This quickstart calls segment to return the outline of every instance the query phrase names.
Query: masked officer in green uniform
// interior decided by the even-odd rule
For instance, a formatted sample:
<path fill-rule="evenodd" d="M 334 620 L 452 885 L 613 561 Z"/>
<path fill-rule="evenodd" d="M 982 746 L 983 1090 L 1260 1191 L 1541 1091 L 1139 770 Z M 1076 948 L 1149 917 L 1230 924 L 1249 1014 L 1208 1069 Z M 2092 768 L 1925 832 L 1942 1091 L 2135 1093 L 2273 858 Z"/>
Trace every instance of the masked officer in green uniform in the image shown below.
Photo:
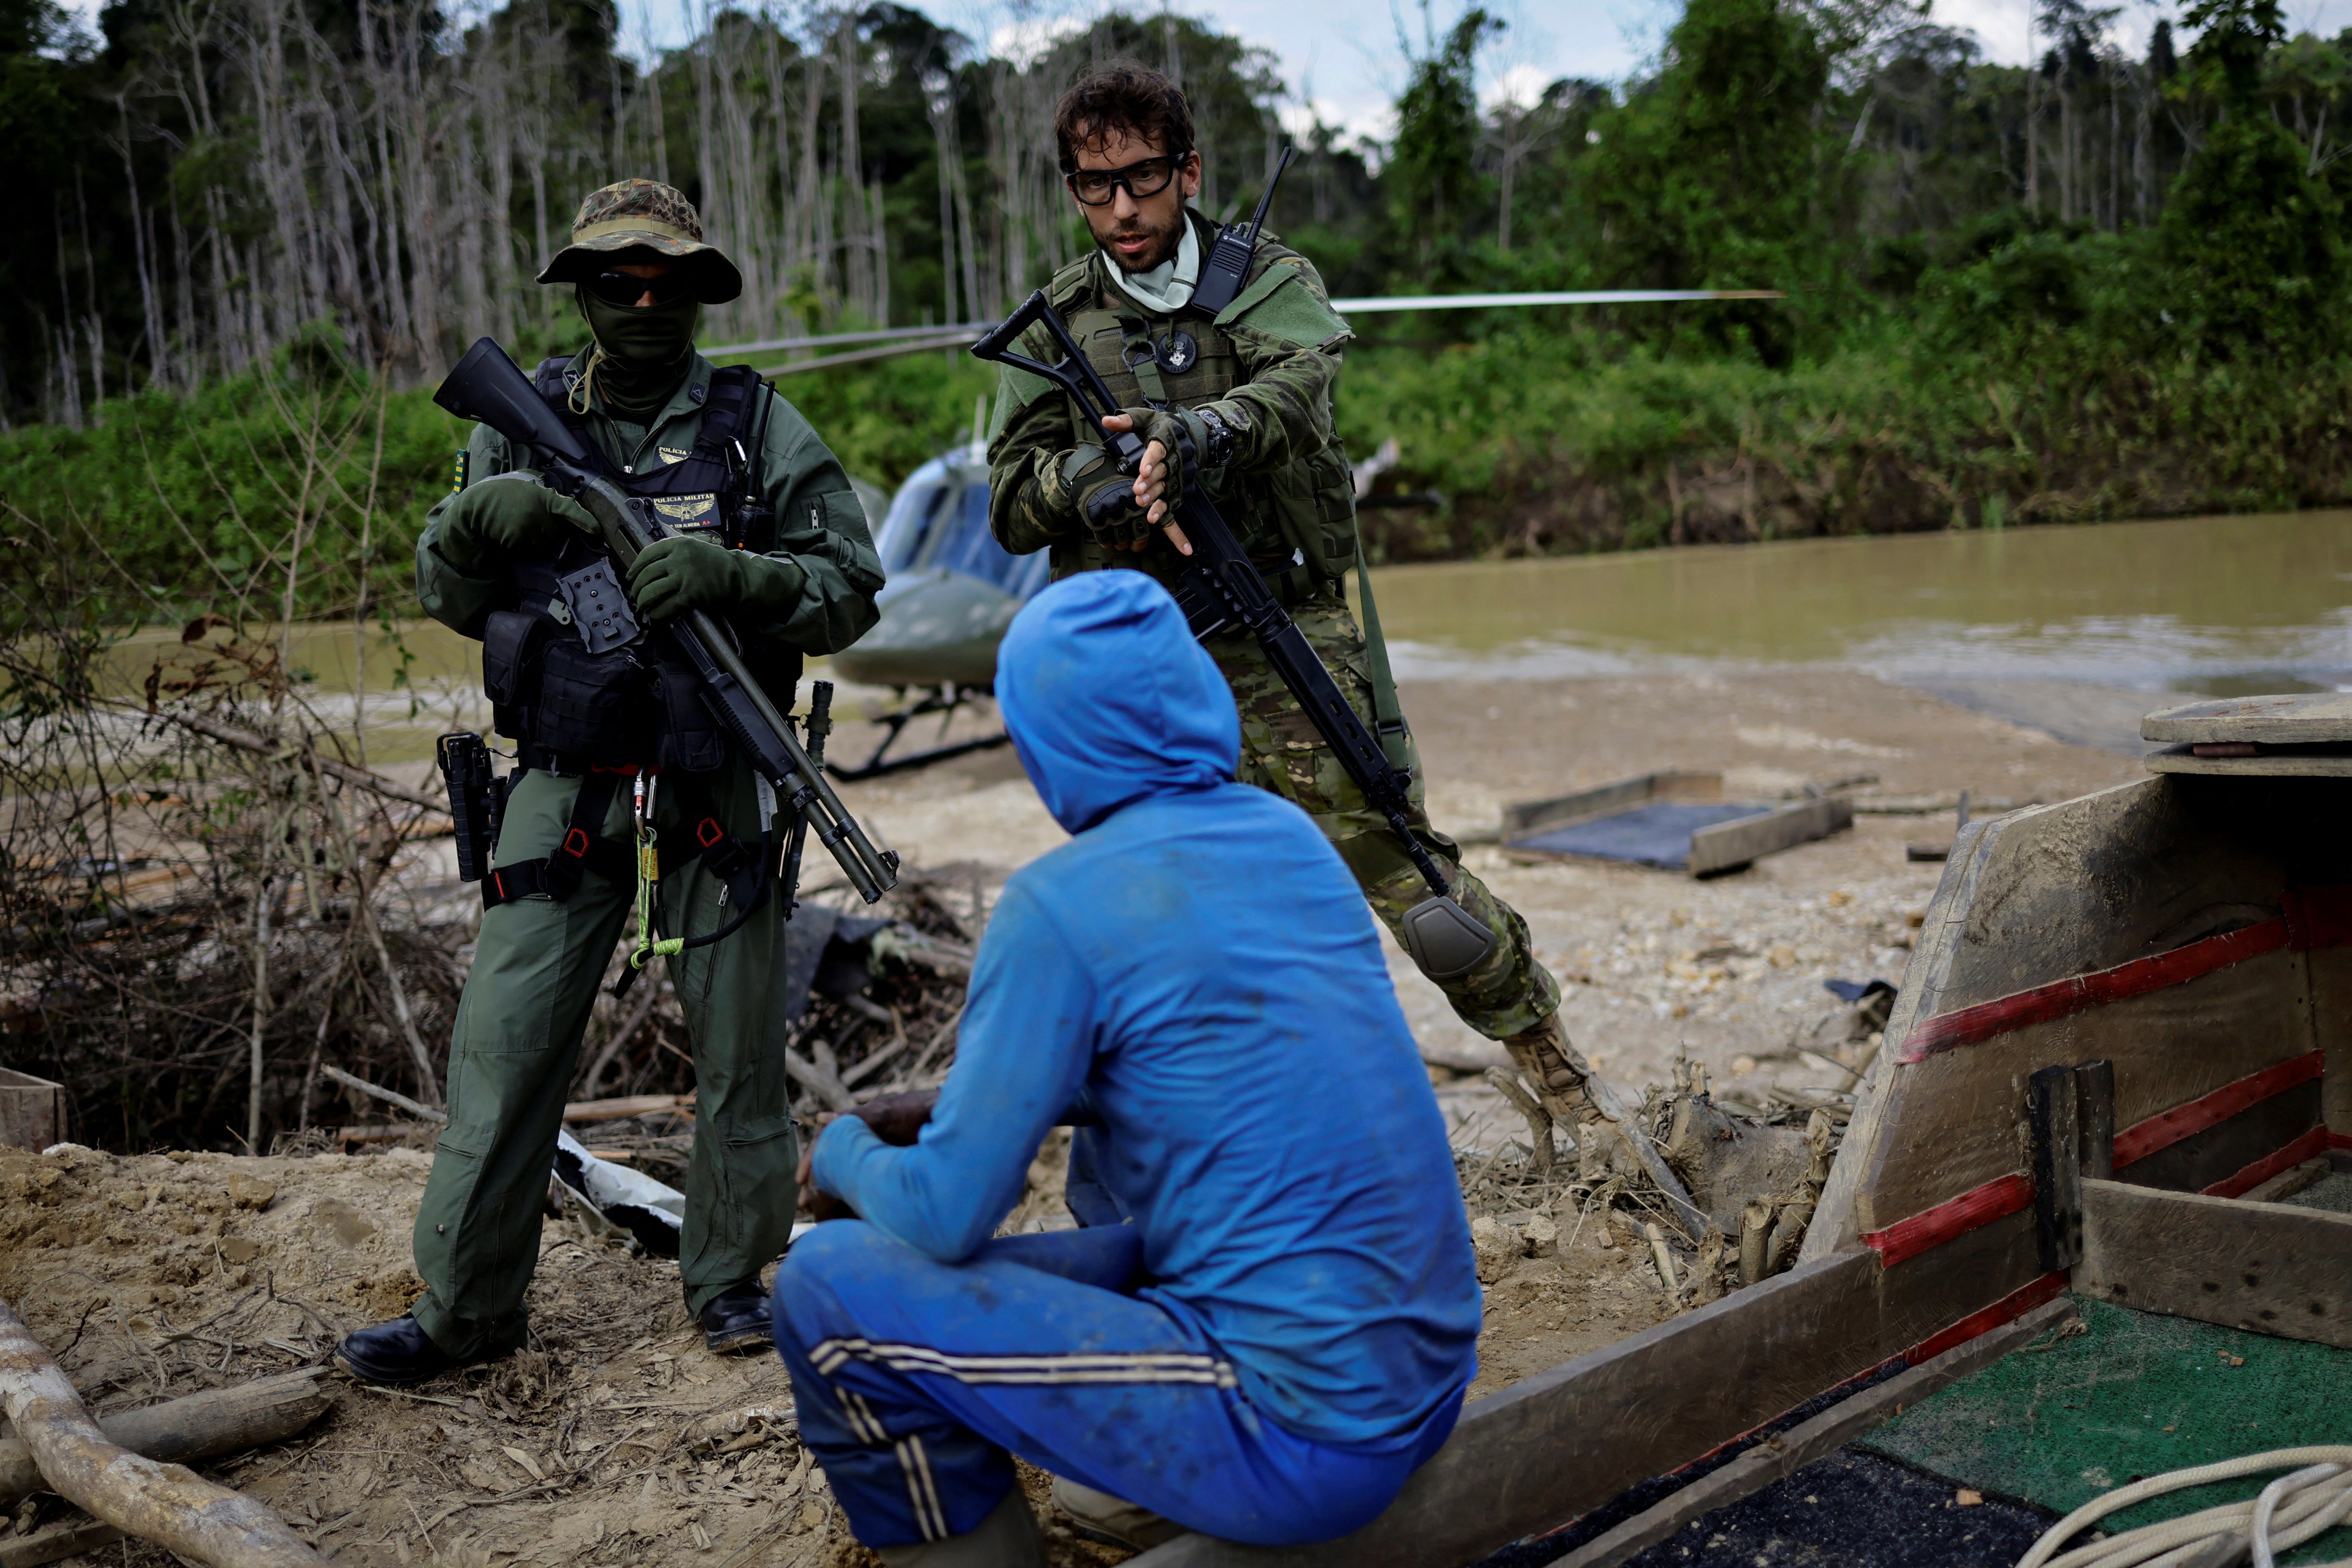
<path fill-rule="evenodd" d="M 426 1289 L 407 1316 L 352 1334 L 337 1357 L 359 1379 L 399 1385 L 518 1348 L 562 1110 L 596 990 L 637 896 L 634 844 L 640 810 L 657 835 L 659 906 L 671 936 L 709 938 L 671 958 L 671 974 L 694 1044 L 698 1092 L 679 1262 L 687 1304 L 714 1352 L 768 1345 L 770 1311 L 757 1276 L 786 1247 L 797 1196 L 785 1068 L 784 900 L 772 893 L 774 797 L 730 746 L 658 641 L 615 640 L 607 615 L 619 588 L 586 511 L 542 485 L 502 437 L 480 426 L 470 436 L 460 488 L 433 508 L 417 549 L 417 592 L 429 615 L 484 645 L 485 686 L 520 758 L 483 894 L 487 909 L 451 1042 L 445 1129 L 415 1229 L 415 1258 Z M 573 285 L 593 339 L 583 354 L 542 363 L 534 385 L 586 437 L 618 487 L 650 500 L 677 533 L 641 553 L 626 582 L 636 616 L 657 623 L 699 607 L 730 618 L 761 683 L 787 709 L 801 655 L 843 648 L 874 623 L 883 574 L 845 470 L 799 413 L 742 366 L 718 371 L 692 348 L 700 305 L 734 300 L 742 284 L 680 192 L 635 179 L 592 194 L 540 283 Z"/>
<path fill-rule="evenodd" d="M 1189 107 L 1174 83 L 1144 67 L 1113 64 L 1079 81 L 1058 103 L 1055 127 L 1065 180 L 1099 248 L 1055 276 L 1047 293 L 1126 412 L 1110 423 L 1150 442 L 1140 474 L 1121 475 L 1063 394 L 1037 376 L 1009 366 L 1002 374 L 991 443 L 992 530 L 1012 552 L 1050 549 L 1053 577 L 1113 566 L 1141 570 L 1171 584 L 1184 560 L 1162 531 L 1186 483 L 1204 488 L 1367 725 L 1398 716 L 1376 620 L 1369 641 L 1346 606 L 1341 580 L 1360 562 L 1350 467 L 1333 427 L 1331 400 L 1343 347 L 1353 339 L 1310 262 L 1269 237 L 1262 237 L 1240 292 L 1211 321 L 1185 309 L 1217 226 L 1185 205 L 1202 182 Z M 1233 687 L 1244 724 L 1239 778 L 1292 799 L 1318 821 L 1392 932 L 1426 889 L 1381 814 L 1370 808 L 1248 632 L 1213 635 L 1206 646 Z M 1468 967 L 1431 973 L 1467 1024 L 1505 1045 L 1558 1116 L 1575 1117 L 1589 1070 L 1559 1024 L 1559 990 L 1533 953 L 1524 919 L 1461 867 L 1458 847 L 1427 825 L 1417 757 L 1406 734 L 1392 755 L 1413 773 L 1414 828 L 1470 912 L 1497 939 Z M 1113 487 L 1127 487 L 1135 504 L 1108 512 L 1087 504 Z M 1024 353 L 1051 362 L 1058 353 L 1040 328 L 1022 342 Z M 1084 1151 L 1074 1156 L 1073 1208 L 1085 1181 Z"/>

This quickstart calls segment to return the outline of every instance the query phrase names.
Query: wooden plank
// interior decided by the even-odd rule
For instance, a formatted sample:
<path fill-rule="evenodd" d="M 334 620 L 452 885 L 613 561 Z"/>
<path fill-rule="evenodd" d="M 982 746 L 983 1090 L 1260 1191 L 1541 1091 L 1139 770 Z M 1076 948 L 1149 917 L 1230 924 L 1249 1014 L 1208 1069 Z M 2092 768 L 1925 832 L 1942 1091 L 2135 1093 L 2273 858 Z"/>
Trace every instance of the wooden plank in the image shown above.
<path fill-rule="evenodd" d="M 2304 956 L 2280 950 L 2169 987 L 1893 1068 L 1885 1087 L 1886 1111 L 1858 1157 L 1853 1215 L 1862 1231 L 1880 1230 L 2021 1167 L 2026 1078 L 2041 1068 L 2105 1058 L 2116 1065 L 2116 1120 L 2126 1128 L 2312 1048 L 2312 1022 L 2304 983 Z"/>
<path fill-rule="evenodd" d="M 2081 1257 L 2080 1158 L 2074 1068 L 2056 1066 L 2033 1072 L 2027 1087 L 2038 1257 L 2044 1270 L 2069 1269 Z"/>
<path fill-rule="evenodd" d="M 2142 739 L 2152 742 L 2187 743 L 2244 742 L 2280 744 L 2352 743 L 2352 695 L 2331 692 L 2268 695 L 2202 700 L 2150 712 L 2142 720 Z"/>
<path fill-rule="evenodd" d="M 2197 1189 L 2203 1195 L 2228 1198 L 2243 1197 L 2301 1163 L 2319 1156 L 2326 1150 L 2330 1136 L 2324 1127 L 2313 1126 L 2294 1141 L 2261 1159 L 2252 1162 L 2229 1177 Z"/>
<path fill-rule="evenodd" d="M 1833 1386 L 1903 1353 L 2038 1279 L 2031 1214 L 1999 1219 L 1898 1268 L 1881 1269 L 1874 1254 L 1860 1248 L 1816 1260 L 1473 1403 L 1444 1448 L 1415 1475 L 1379 1521 L 1339 1541 L 1296 1549 L 1247 1548 L 1189 1534 L 1137 1559 L 1138 1568 L 1449 1568 L 1587 1513 L 1638 1482 L 1675 1470 Z"/>
<path fill-rule="evenodd" d="M 1545 800 L 1509 804 L 1503 808 L 1501 835 L 1505 841 L 1539 830 L 1562 826 L 1660 799 L 1694 799 L 1720 797 L 1722 785 L 1721 773 L 1662 771 L 1580 790 Z"/>
<path fill-rule="evenodd" d="M 65 1122 L 64 1089 L 58 1083 L 0 1067 L 0 1145 L 39 1151 L 63 1140 Z"/>
<path fill-rule="evenodd" d="M 2189 1194 L 2160 1192 L 2120 1183 L 2084 1182 L 2084 1258 L 2073 1275 L 2077 1291 L 2139 1310 L 2352 1349 L 2352 1215 Z"/>
<path fill-rule="evenodd" d="M 2319 1125 L 2321 1084 L 2308 1079 L 2221 1122 L 2117 1170 L 2113 1179 L 2135 1185 L 2180 1192 L 2201 1192 L 2280 1150 Z"/>
<path fill-rule="evenodd" d="M 2352 1136 L 2352 949 L 2337 948 L 2313 952 L 2306 957 L 2315 1032 L 2315 1042 L 2326 1055 L 2326 1067 L 2323 1080 L 2323 1118 L 2335 1133 Z"/>
<path fill-rule="evenodd" d="M 2150 752 L 2143 759 L 2152 773 L 2162 775 L 2196 775 L 2243 778 L 2352 778 L 2352 755 L 2340 752 L 2265 752 L 2248 756 L 2199 756 L 2184 746 L 2179 750 Z"/>
<path fill-rule="evenodd" d="M 1884 1424 L 1901 1409 L 1970 1374 L 2051 1329 L 2077 1317 L 2072 1302 L 2053 1301 L 1939 1354 L 1905 1373 L 1860 1392 L 1813 1418 L 1767 1440 L 1596 1539 L 1554 1560 L 1553 1568 L 1612 1568 L 1716 1510 L 1748 1497 Z"/>
<path fill-rule="evenodd" d="M 1853 815 L 1852 802 L 1844 796 L 1829 796 L 1785 806 L 1755 817 L 1739 818 L 1694 832 L 1688 868 L 1693 876 L 1707 875 L 1748 865 L 1759 858 L 1852 827 Z"/>
<path fill-rule="evenodd" d="M 2077 1116 L 2081 1174 L 2097 1179 L 2112 1178 L 2116 1160 L 2115 1084 L 2113 1062 L 2102 1058 L 2078 1065 L 2074 1076 L 2077 1096 Z"/>
<path fill-rule="evenodd" d="M 2116 1167 L 2128 1167 L 2163 1149 L 2236 1116 L 2268 1099 L 2323 1076 L 2325 1055 L 2316 1049 L 2254 1072 L 2185 1103 L 2134 1123 L 2116 1135 L 2112 1157 Z"/>
<path fill-rule="evenodd" d="M 1921 1021 L 1903 1039 L 1897 1060 L 1910 1066 L 1939 1052 L 1970 1047 L 2034 1025 L 2052 1022 L 2196 980 L 2262 955 L 2290 948 L 2289 924 L 2281 918 L 2198 941 L 2106 969 L 2076 975 Z"/>

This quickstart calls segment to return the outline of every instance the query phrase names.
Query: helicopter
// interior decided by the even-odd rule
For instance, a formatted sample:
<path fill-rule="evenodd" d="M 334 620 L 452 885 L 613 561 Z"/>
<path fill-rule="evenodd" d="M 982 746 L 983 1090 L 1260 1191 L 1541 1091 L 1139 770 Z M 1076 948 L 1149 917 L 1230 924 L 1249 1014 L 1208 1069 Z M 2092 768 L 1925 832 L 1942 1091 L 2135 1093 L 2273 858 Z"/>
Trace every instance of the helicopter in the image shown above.
<path fill-rule="evenodd" d="M 887 580 L 877 597 L 881 619 L 850 647 L 832 655 L 833 669 L 855 682 L 925 692 L 914 701 L 875 718 L 887 731 L 871 755 L 859 765 L 827 764 L 834 776 L 853 783 L 1007 744 L 1003 731 L 895 757 L 888 755 L 910 722 L 940 714 L 942 736 L 957 710 L 992 692 L 997 645 L 1023 605 L 1047 584 L 1048 553 L 1013 555 L 998 543 L 988 525 L 989 470 L 981 417 L 982 403 L 970 439 L 916 468 L 891 500 L 873 540 Z"/>
<path fill-rule="evenodd" d="M 881 509 L 879 488 L 854 480 L 870 515 L 883 515 L 873 539 L 887 580 L 877 597 L 881 617 L 859 640 L 830 658 L 833 669 L 849 681 L 896 689 L 904 705 L 873 718 L 887 732 L 862 763 L 826 763 L 830 774 L 847 782 L 870 779 L 1004 745 L 1010 737 L 1003 731 L 891 756 L 910 723 L 938 714 L 943 738 L 957 710 L 992 695 L 996 647 L 1023 605 L 1047 584 L 1047 552 L 1014 556 L 997 542 L 987 523 L 990 490 L 982 399 L 976 407 L 970 438 L 918 468 Z M 1563 291 L 1340 299 L 1330 302 L 1342 314 L 1447 309 L 1685 301 L 1782 298 L 1777 290 L 1567 290 Z M 762 371 L 779 374 L 970 344 L 992 328 L 992 322 L 939 328 L 908 328 L 737 345 L 706 353 L 874 344 Z M 1370 495 L 1373 479 L 1400 459 L 1392 439 L 1353 467 L 1358 507 L 1442 505 L 1434 494 Z"/>

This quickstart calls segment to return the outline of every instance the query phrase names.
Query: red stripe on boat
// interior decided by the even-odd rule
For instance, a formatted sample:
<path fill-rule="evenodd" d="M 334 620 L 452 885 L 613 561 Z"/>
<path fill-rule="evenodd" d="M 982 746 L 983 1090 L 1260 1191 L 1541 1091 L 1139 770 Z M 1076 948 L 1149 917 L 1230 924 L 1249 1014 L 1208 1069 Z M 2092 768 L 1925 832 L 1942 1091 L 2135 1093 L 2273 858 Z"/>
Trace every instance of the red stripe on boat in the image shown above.
<path fill-rule="evenodd" d="M 2069 1273 L 2055 1269 L 2025 1285 L 1992 1305 L 1972 1314 L 1906 1352 L 1906 1359 L 1914 1368 L 1949 1350 L 2011 1321 L 2064 1293 L 2069 1286 Z"/>
<path fill-rule="evenodd" d="M 2324 1153 L 2330 1147 L 2332 1136 L 2325 1127 L 2315 1127 L 2284 1148 L 2247 1165 L 2232 1175 L 2201 1189 L 2203 1194 L 2233 1199 L 2297 1165 Z"/>
<path fill-rule="evenodd" d="M 2031 1206 L 2035 1193 L 2032 1181 L 2021 1174 L 2011 1173 L 1987 1183 L 1962 1194 L 1878 1231 L 1864 1233 L 1861 1239 L 1879 1255 L 1882 1267 L 1888 1268 L 1982 1226 Z"/>
<path fill-rule="evenodd" d="M 2138 1122 L 2119 1132 L 2115 1138 L 2114 1164 L 2119 1170 L 2241 1113 L 2284 1090 L 2322 1077 L 2326 1064 L 2325 1051 L 2315 1050 L 2221 1086 L 2199 1099 Z"/>
<path fill-rule="evenodd" d="M 2169 952 L 2067 979 L 1927 1019 L 1914 1027 L 1897 1061 L 1913 1065 L 1938 1052 L 1970 1045 L 2034 1024 L 2055 1020 L 2095 1007 L 2176 985 L 2289 945 L 2290 931 L 2287 920 L 2280 919 L 2193 942 Z"/>

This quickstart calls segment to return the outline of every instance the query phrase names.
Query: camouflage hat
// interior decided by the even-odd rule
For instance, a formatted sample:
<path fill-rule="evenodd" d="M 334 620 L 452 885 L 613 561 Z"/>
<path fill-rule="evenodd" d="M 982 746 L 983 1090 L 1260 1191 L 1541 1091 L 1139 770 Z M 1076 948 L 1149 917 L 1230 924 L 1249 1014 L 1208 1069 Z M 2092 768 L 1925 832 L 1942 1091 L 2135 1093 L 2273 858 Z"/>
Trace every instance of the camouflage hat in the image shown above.
<path fill-rule="evenodd" d="M 542 284 L 583 281 L 612 264 L 616 252 L 638 249 L 688 262 L 700 280 L 698 298 L 706 304 L 726 303 L 741 294 L 740 272 L 718 248 L 704 242 L 702 224 L 692 204 L 677 188 L 639 177 L 620 181 L 596 190 L 586 198 L 572 221 L 571 243 L 554 257 L 536 279 Z"/>

